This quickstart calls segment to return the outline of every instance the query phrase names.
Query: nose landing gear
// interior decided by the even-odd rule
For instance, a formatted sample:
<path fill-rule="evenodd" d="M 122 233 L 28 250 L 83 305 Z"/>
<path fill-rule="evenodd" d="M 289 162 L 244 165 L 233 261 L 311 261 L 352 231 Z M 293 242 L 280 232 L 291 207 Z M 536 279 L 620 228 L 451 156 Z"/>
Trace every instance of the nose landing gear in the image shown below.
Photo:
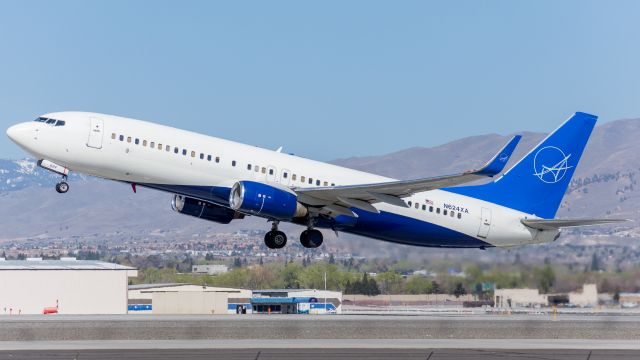
<path fill-rule="evenodd" d="M 278 249 L 282 248 L 286 245 L 287 241 L 287 235 L 283 232 L 278 230 L 278 226 L 279 222 L 277 221 L 273 221 L 272 226 L 272 230 L 266 233 L 264 239 L 265 244 L 268 248 L 273 249 Z"/>
<path fill-rule="evenodd" d="M 62 180 L 58 183 L 56 184 L 55 188 L 58 193 L 66 193 L 69 189 L 69 184 L 65 181 L 67 180 L 67 176 L 63 176 Z"/>

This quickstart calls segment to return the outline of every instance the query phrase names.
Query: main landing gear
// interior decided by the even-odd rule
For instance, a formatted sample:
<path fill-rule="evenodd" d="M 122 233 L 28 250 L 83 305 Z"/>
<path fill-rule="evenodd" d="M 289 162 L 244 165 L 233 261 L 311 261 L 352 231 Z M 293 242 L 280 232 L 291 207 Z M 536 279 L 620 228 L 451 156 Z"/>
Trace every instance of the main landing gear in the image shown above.
<path fill-rule="evenodd" d="M 264 238 L 265 244 L 268 248 L 273 249 L 278 249 L 282 248 L 286 245 L 287 241 L 287 235 L 283 232 L 278 230 L 278 222 L 273 220 L 272 226 L 272 230 L 266 233 Z"/>
<path fill-rule="evenodd" d="M 306 248 L 316 248 L 320 246 L 323 242 L 323 236 L 320 231 L 315 229 L 309 228 L 301 233 L 300 237 L 300 241 L 302 245 Z"/>
<path fill-rule="evenodd" d="M 265 234 L 264 241 L 266 246 L 271 249 L 281 249 L 287 244 L 287 237 L 285 233 L 278 230 L 279 221 L 273 221 L 271 230 Z M 310 225 L 309 228 L 301 233 L 300 238 L 300 243 L 306 248 L 316 248 L 322 245 L 323 241 L 323 234 L 319 230 L 313 229 Z"/>
<path fill-rule="evenodd" d="M 67 180 L 67 176 L 63 176 L 61 181 L 60 182 L 56 184 L 55 188 L 58 193 L 66 193 L 69 189 L 69 184 L 65 181 Z"/>

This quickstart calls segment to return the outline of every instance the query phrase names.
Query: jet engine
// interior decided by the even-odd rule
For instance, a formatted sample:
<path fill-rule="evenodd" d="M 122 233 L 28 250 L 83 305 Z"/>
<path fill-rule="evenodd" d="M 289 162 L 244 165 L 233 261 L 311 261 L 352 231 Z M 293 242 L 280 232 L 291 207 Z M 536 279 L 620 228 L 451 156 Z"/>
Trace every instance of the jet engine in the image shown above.
<path fill-rule="evenodd" d="M 290 189 L 283 187 L 278 187 L 259 182 L 249 181 L 239 181 L 233 185 L 230 195 L 229 202 L 231 208 L 237 211 L 276 220 L 286 220 L 307 216 L 307 211 L 306 207 L 297 201 L 297 195 Z"/>
<path fill-rule="evenodd" d="M 233 210 L 214 204 L 204 201 L 178 195 L 174 195 L 171 204 L 173 210 L 180 213 L 219 223 L 226 224 L 230 223 L 234 219 L 240 219 L 244 218 L 244 215 Z"/>

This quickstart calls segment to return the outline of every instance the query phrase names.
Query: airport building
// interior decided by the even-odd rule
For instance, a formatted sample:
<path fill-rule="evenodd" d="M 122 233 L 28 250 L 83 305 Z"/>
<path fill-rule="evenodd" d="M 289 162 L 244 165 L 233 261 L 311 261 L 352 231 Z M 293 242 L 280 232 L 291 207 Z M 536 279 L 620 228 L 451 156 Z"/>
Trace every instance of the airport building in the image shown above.
<path fill-rule="evenodd" d="M 73 258 L 63 258 L 59 260 L 43 260 L 39 258 L 25 260 L 8 260 L 0 259 L 0 313 L 8 315 L 19 314 L 36 314 L 49 313 L 72 314 L 127 314 L 127 288 L 129 278 L 137 276 L 137 269 L 131 267 L 99 261 L 87 260 L 77 260 Z"/>
<path fill-rule="evenodd" d="M 271 314 L 275 313 L 282 314 L 340 314 L 342 311 L 342 292 L 305 289 L 272 289 L 270 290 L 254 290 L 251 302 L 253 309 L 253 313 Z"/>
<path fill-rule="evenodd" d="M 214 275 L 220 274 L 228 272 L 228 268 L 226 265 L 220 264 L 208 264 L 206 265 L 193 265 L 192 268 L 192 272 L 195 273 Z"/>
<path fill-rule="evenodd" d="M 251 300 L 252 294 L 251 290 L 231 288 L 214 287 L 190 284 L 173 283 L 171 284 L 142 284 L 129 286 L 129 313 L 176 314 L 242 314 L 251 313 Z"/>
<path fill-rule="evenodd" d="M 519 289 L 496 289 L 494 292 L 494 299 L 495 307 L 500 308 L 532 307 L 542 307 L 548 305 L 548 296 L 539 293 L 538 289 L 521 288 Z"/>

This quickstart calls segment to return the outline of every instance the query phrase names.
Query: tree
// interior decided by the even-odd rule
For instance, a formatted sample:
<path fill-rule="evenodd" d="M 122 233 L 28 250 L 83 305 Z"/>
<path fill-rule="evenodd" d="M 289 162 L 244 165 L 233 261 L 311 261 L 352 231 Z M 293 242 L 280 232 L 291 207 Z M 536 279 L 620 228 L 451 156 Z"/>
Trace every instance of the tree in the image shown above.
<path fill-rule="evenodd" d="M 430 282 L 432 283 L 431 284 L 430 293 L 433 294 L 438 294 L 442 292 L 439 283 L 434 280 Z"/>
<path fill-rule="evenodd" d="M 381 292 L 375 279 L 371 278 L 369 279 L 369 283 L 367 287 L 368 289 L 368 293 L 365 295 L 374 296 L 379 295 Z"/>
<path fill-rule="evenodd" d="M 239 257 L 235 257 L 237 258 L 234 258 L 233 266 L 234 268 L 238 268 L 242 267 L 241 259 Z"/>
<path fill-rule="evenodd" d="M 405 292 L 412 294 L 426 294 L 430 292 L 431 288 L 431 284 L 428 280 L 421 276 L 414 276 L 409 277 L 405 285 Z"/>
<path fill-rule="evenodd" d="M 467 294 L 467 292 L 465 288 L 461 282 L 458 282 L 455 287 L 453 293 L 457 299 L 459 297 Z"/>
<path fill-rule="evenodd" d="M 333 254 L 330 254 L 329 260 L 329 264 L 335 264 L 335 258 Z"/>
<path fill-rule="evenodd" d="M 542 268 L 534 268 L 534 277 L 536 278 L 537 282 L 539 288 L 542 293 L 548 293 L 554 285 L 556 278 L 555 273 L 553 269 L 549 263 Z"/>
<path fill-rule="evenodd" d="M 594 252 L 592 256 L 591 266 L 591 270 L 592 272 L 599 271 L 600 269 L 600 262 L 598 257 L 596 253 Z"/>

